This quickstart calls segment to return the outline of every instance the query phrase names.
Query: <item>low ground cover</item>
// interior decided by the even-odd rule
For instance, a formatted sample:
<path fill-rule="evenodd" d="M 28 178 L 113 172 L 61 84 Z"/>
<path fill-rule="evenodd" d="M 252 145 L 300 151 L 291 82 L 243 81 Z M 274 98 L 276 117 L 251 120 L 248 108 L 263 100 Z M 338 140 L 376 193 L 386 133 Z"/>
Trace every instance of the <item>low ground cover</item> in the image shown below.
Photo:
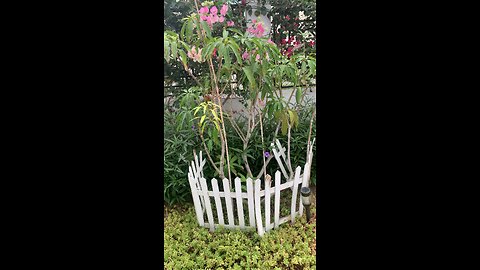
<path fill-rule="evenodd" d="M 307 224 L 305 214 L 301 218 L 297 217 L 294 224 L 287 223 L 283 224 L 277 229 L 271 230 L 261 237 L 254 231 L 247 231 L 219 229 L 212 233 L 206 228 L 199 227 L 195 215 L 193 204 L 164 206 L 164 269 L 316 269 L 316 209 L 314 203 L 311 208 L 312 218 Z M 282 203 L 282 209 L 289 207 Z M 312 199 L 315 203 L 315 194 Z"/>

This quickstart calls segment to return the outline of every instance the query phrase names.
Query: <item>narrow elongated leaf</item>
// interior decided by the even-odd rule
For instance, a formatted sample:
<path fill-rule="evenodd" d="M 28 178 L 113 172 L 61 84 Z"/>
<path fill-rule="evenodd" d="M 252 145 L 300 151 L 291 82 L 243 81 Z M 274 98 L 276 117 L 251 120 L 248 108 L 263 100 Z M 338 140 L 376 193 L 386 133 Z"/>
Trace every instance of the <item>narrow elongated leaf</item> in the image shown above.
<path fill-rule="evenodd" d="M 186 27 L 186 39 L 189 43 L 192 39 L 193 31 L 193 21 L 191 20 L 189 20 Z"/>
<path fill-rule="evenodd" d="M 175 41 L 173 41 L 171 45 L 172 58 L 175 59 L 177 58 L 177 42 Z"/>
<path fill-rule="evenodd" d="M 253 76 L 253 73 L 250 66 L 247 66 L 242 68 L 245 74 L 246 75 L 251 87 L 254 89 L 256 88 L 256 83 Z"/>
<path fill-rule="evenodd" d="M 288 130 L 288 123 L 287 116 L 284 114 L 282 114 L 281 123 L 281 127 L 282 135 L 286 135 Z"/>
<path fill-rule="evenodd" d="M 242 57 L 241 56 L 240 49 L 238 45 L 234 40 L 230 41 L 229 47 L 231 48 L 236 57 L 238 63 L 241 64 L 243 63 Z"/>
<path fill-rule="evenodd" d="M 201 25 L 206 34 L 207 37 L 210 38 L 211 38 L 211 30 L 207 23 L 205 22 L 207 21 L 201 21 Z"/>
<path fill-rule="evenodd" d="M 301 99 L 302 95 L 302 90 L 299 86 L 299 88 L 297 88 L 296 93 L 296 100 L 297 104 L 300 104 Z"/>
<path fill-rule="evenodd" d="M 164 58 L 167 62 L 168 63 L 170 59 L 170 45 L 169 41 L 164 41 Z"/>
<path fill-rule="evenodd" d="M 182 50 L 179 50 L 178 52 L 180 56 L 180 58 L 183 64 L 185 69 L 189 68 L 188 67 L 187 62 L 187 57 L 186 53 Z"/>

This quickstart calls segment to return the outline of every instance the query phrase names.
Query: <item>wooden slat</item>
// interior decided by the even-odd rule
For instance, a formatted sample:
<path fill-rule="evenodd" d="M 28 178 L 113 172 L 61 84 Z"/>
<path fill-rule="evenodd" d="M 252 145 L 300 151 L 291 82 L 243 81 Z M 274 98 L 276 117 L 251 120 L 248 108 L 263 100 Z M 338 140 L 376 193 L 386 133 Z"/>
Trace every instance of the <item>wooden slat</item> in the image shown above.
<path fill-rule="evenodd" d="M 261 210 L 261 199 L 260 195 L 261 185 L 261 180 L 259 179 L 258 178 L 255 182 L 255 212 L 258 234 L 263 237 L 264 231 L 262 219 Z"/>
<path fill-rule="evenodd" d="M 283 161 L 282 163 L 279 153 L 275 150 L 277 149 L 272 149 L 276 160 L 279 165 L 282 172 L 285 178 L 288 180 L 289 177 L 283 165 Z"/>
<path fill-rule="evenodd" d="M 208 222 L 210 224 L 214 224 L 214 221 L 211 206 L 209 195 L 204 195 L 205 206 L 207 214 Z M 201 178 L 200 181 L 201 186 L 203 191 L 208 191 L 207 184 L 205 178 Z M 214 232 L 214 227 L 210 227 L 210 231 Z M 205 192 L 203 193 L 205 194 Z"/>
<path fill-rule="evenodd" d="M 247 181 L 247 186 L 248 202 L 248 206 L 249 218 L 250 226 L 254 227 L 255 225 L 254 206 L 254 197 L 253 184 L 252 179 L 248 178 L 247 177 L 246 183 Z"/>
<path fill-rule="evenodd" d="M 188 178 L 190 186 L 195 209 L 197 220 L 200 226 L 204 226 L 204 221 L 202 207 L 200 202 L 199 197 L 197 190 L 197 189 L 195 186 L 195 181 L 192 174 L 190 173 L 188 173 Z"/>
<path fill-rule="evenodd" d="M 291 220 L 291 216 L 289 215 L 290 216 L 283 217 L 279 219 L 279 225 L 280 225 L 287 222 Z"/>
<path fill-rule="evenodd" d="M 231 193 L 230 190 L 229 180 L 225 178 L 223 180 L 223 184 L 225 195 L 226 206 L 227 210 L 228 222 L 229 225 L 235 225 L 234 222 L 233 212 L 232 201 L 230 194 Z"/>
<path fill-rule="evenodd" d="M 299 165 L 296 169 L 293 184 L 293 189 L 291 207 L 291 222 L 293 225 L 295 218 L 296 210 L 297 194 L 298 188 L 298 184 L 299 184 L 301 179 L 300 178 L 301 167 Z"/>
<path fill-rule="evenodd" d="M 214 228 L 216 229 L 221 227 L 231 229 L 249 230 L 256 230 L 256 227 L 244 226 L 246 227 L 241 227 L 237 225 L 231 225 L 225 224 L 227 225 L 222 225 L 214 224 Z M 203 227 L 210 228 L 211 226 L 210 224 L 206 223 L 205 224 Z"/>
<path fill-rule="evenodd" d="M 303 178 L 302 176 L 302 183 L 301 187 L 308 187 L 308 172 L 307 172 L 309 164 L 308 165 L 308 161 L 306 165 L 305 163 Z M 302 216 L 303 216 L 303 213 L 304 207 L 302 203 L 300 203 L 299 210 L 299 215 Z M 301 194 L 300 195 L 301 197 Z"/>
<path fill-rule="evenodd" d="M 275 176 L 275 204 L 274 208 L 275 228 L 278 228 L 279 224 L 280 210 L 280 178 L 281 176 L 279 171 L 276 171 Z"/>
<path fill-rule="evenodd" d="M 205 214 L 205 203 L 201 189 L 200 182 L 199 184 L 199 179 L 194 176 L 193 170 L 191 166 L 189 166 L 189 172 L 191 175 L 193 179 L 194 183 L 194 187 L 195 187 L 197 191 L 197 195 L 199 195 L 201 204 L 202 214 L 202 216 L 204 212 Z M 202 217 L 203 219 L 203 216 Z"/>
<path fill-rule="evenodd" d="M 270 203 L 271 205 L 270 198 L 271 194 L 270 192 L 271 184 L 271 180 L 268 176 L 266 180 L 265 178 L 265 231 L 269 231 L 270 224 L 270 214 L 271 216 Z"/>
<path fill-rule="evenodd" d="M 212 185 L 214 196 L 215 204 L 216 206 L 218 219 L 219 225 L 225 225 L 224 221 L 223 212 L 221 201 L 219 194 L 218 182 L 217 179 L 213 178 L 212 181 Z"/>
<path fill-rule="evenodd" d="M 241 179 L 237 177 L 234 181 L 235 181 L 236 202 L 237 207 L 237 211 L 239 222 L 240 229 L 245 227 L 244 217 L 243 206 L 243 201 L 241 193 Z"/>

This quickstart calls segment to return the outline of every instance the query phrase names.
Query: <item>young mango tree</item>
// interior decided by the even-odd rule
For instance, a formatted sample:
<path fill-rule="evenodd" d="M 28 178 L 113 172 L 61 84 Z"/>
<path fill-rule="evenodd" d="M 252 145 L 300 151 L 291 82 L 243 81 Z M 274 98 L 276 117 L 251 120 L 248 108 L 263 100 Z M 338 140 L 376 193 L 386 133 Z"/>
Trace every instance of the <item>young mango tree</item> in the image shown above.
<path fill-rule="evenodd" d="M 239 29 L 229 13 L 230 9 L 228 3 L 207 1 L 202 3 L 194 0 L 196 11 L 183 19 L 183 27 L 179 33 L 168 31 L 164 31 L 164 58 L 167 63 L 180 63 L 188 75 L 195 81 L 196 85 L 184 91 L 180 101 L 181 111 L 177 119 L 179 125 L 191 124 L 193 129 L 197 131 L 201 139 L 203 148 L 212 167 L 220 178 L 227 178 L 232 182 L 232 171 L 239 176 L 257 179 L 263 174 L 266 178 L 266 167 L 273 156 L 267 154 L 263 133 L 265 121 L 276 121 L 275 137 L 279 131 L 288 136 L 288 169 L 293 177 L 293 172 L 290 160 L 290 131 L 298 125 L 298 116 L 297 107 L 305 97 L 306 93 L 301 87 L 315 78 L 316 62 L 314 56 L 305 54 L 284 55 L 274 43 L 264 36 L 264 27 L 260 21 L 252 20 L 248 29 Z M 225 110 L 225 100 L 234 95 L 241 96 L 246 109 L 246 124 L 240 126 L 232 111 Z M 244 148 L 237 152 L 240 157 L 233 156 L 228 145 L 227 133 L 233 133 L 241 139 Z M 263 153 L 250 153 L 249 147 L 253 133 L 259 129 L 261 134 Z M 259 172 L 252 172 L 250 164 L 260 154 L 263 158 L 263 166 Z M 284 97 L 282 88 L 286 83 L 290 83 L 294 89 L 289 97 Z M 208 67 L 208 73 L 198 73 L 193 67 L 193 63 Z M 296 106 L 290 102 L 295 95 Z M 226 126 L 226 120 L 230 125 Z M 244 169 L 242 173 L 239 169 Z"/>

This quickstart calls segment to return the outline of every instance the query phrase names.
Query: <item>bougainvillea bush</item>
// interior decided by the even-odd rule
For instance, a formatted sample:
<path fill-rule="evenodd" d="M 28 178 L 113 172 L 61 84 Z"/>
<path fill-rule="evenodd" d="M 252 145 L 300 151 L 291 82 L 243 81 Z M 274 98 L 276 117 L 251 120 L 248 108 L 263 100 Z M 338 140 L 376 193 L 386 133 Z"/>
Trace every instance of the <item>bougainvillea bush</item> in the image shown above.
<path fill-rule="evenodd" d="M 304 131 L 308 129 L 308 136 L 300 147 L 306 156 L 307 144 L 311 141 L 315 110 L 311 114 L 309 119 L 301 123 L 299 114 L 301 108 L 305 101 L 306 92 L 302 86 L 308 84 L 315 79 L 316 61 L 314 55 L 306 52 L 293 54 L 285 53 L 268 37 L 261 19 L 253 19 L 246 24 L 235 22 L 229 3 L 221 1 L 203 1 L 193 0 L 194 11 L 182 19 L 183 24 L 179 32 L 168 30 L 164 32 L 164 58 L 167 64 L 175 63 L 182 66 L 184 72 L 194 81 L 195 85 L 183 90 L 179 97 L 176 119 L 178 129 L 191 128 L 200 140 L 199 146 L 208 160 L 212 173 L 206 178 L 215 177 L 232 179 L 238 176 L 244 180 L 248 177 L 256 179 L 265 177 L 269 171 L 267 167 L 273 157 L 269 152 L 269 148 L 274 139 L 285 136 L 289 168 L 303 164 L 292 164 L 292 135 L 299 129 L 300 122 Z M 239 119 L 223 105 L 231 96 L 239 96 L 246 109 L 244 117 Z M 285 97 L 282 88 L 287 83 L 295 90 Z M 199 73 L 200 68 L 208 72 Z M 233 143 L 232 137 L 236 138 L 237 142 Z"/>

